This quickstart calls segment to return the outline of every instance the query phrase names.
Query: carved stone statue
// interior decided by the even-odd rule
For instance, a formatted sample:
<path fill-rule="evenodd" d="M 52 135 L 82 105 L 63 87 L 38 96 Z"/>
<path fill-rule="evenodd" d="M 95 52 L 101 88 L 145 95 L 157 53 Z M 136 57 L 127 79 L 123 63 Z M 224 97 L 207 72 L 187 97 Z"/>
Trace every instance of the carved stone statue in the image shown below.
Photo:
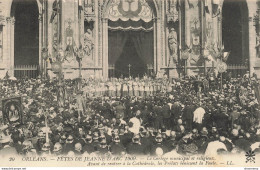
<path fill-rule="evenodd" d="M 84 49 L 83 47 L 85 54 L 88 54 L 86 55 L 90 56 L 92 49 L 93 51 L 94 45 L 94 44 L 92 32 L 90 29 L 87 29 L 86 33 L 84 35 Z"/>
<path fill-rule="evenodd" d="M 174 62 L 177 62 L 177 54 L 178 50 L 177 52 L 178 47 L 177 36 L 176 30 L 173 28 L 171 28 L 168 36 L 168 41 L 170 52 L 171 57 L 173 58 Z"/>
<path fill-rule="evenodd" d="M 256 38 L 256 46 L 255 47 L 257 51 L 257 57 L 260 58 L 260 35 L 257 35 Z"/>

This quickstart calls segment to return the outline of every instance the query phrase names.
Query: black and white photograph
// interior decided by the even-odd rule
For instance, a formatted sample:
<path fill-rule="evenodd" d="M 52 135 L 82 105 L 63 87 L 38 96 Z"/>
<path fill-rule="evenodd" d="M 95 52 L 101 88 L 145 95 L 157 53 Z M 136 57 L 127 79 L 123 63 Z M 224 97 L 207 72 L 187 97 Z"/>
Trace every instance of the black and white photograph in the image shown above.
<path fill-rule="evenodd" d="M 260 167 L 260 0 L 0 0 L 0 167 L 30 167 L 152 167 Z"/>

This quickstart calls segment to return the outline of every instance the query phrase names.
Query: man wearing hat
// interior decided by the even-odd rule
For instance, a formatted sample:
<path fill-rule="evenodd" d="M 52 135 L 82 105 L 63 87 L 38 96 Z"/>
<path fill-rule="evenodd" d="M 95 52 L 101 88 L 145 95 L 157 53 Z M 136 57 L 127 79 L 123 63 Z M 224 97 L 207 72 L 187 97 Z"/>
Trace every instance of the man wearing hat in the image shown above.
<path fill-rule="evenodd" d="M 141 144 L 140 137 L 140 136 L 141 135 L 137 134 L 133 136 L 131 144 L 130 142 L 126 148 L 127 153 L 131 155 L 144 155 L 145 149 Z"/>
<path fill-rule="evenodd" d="M 188 101 L 186 101 L 186 106 L 184 108 L 182 118 L 184 121 L 186 128 L 188 131 L 192 129 L 193 115 L 194 110 L 195 112 L 195 106 L 191 103 Z"/>
<path fill-rule="evenodd" d="M 156 138 L 155 136 L 155 141 L 156 143 L 152 145 L 150 154 L 154 156 L 160 156 L 168 152 L 169 152 L 169 148 L 163 144 L 163 138 L 161 133 L 157 133 Z M 161 153 L 158 153 L 159 152 Z"/>
<path fill-rule="evenodd" d="M 103 154 L 107 154 L 109 151 L 109 145 L 108 145 L 106 140 L 104 136 L 103 138 L 101 135 L 100 140 L 100 142 L 98 146 L 97 145 L 97 150 L 98 154 L 103 155 Z"/>
<path fill-rule="evenodd" d="M 88 152 L 88 154 L 92 154 L 90 153 L 95 152 L 95 148 L 92 142 L 93 142 L 92 137 L 91 135 L 87 134 L 86 137 L 85 142 L 86 140 L 86 142 L 82 149 L 83 152 Z"/>
<path fill-rule="evenodd" d="M 114 155 L 121 155 L 124 151 L 125 153 L 125 148 L 122 144 L 121 142 L 118 134 L 116 134 L 115 136 L 114 134 L 113 141 L 111 144 L 110 150 L 113 156 Z"/>
<path fill-rule="evenodd" d="M 66 142 L 64 146 L 63 152 L 64 154 L 68 154 L 69 151 L 73 151 L 74 149 L 74 137 L 72 135 L 68 135 L 67 140 L 66 138 Z"/>

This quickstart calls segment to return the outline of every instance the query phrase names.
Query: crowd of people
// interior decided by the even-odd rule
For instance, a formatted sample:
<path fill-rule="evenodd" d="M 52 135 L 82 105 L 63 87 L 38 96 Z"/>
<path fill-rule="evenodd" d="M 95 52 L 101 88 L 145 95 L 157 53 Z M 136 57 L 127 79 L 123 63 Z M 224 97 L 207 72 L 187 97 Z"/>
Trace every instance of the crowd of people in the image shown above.
<path fill-rule="evenodd" d="M 62 155 L 72 156 L 83 155 L 143 155 L 160 156 L 191 155 L 200 154 L 204 155 L 233 154 L 242 153 L 250 150 L 260 154 L 260 116 L 259 105 L 256 95 L 256 89 L 258 82 L 255 77 L 246 76 L 224 80 L 220 88 L 220 82 L 217 78 L 197 76 L 171 80 L 166 78 L 154 79 L 146 77 L 141 79 L 133 79 L 129 78 L 123 79 L 98 80 L 94 79 L 80 80 L 63 80 L 61 85 L 59 80 L 39 79 L 22 79 L 16 80 L 4 79 L 0 81 L 0 88 L 1 98 L 6 99 L 21 96 L 22 100 L 21 107 L 22 121 L 12 123 L 3 116 L 5 112 L 2 105 L 0 121 L 0 156 L 15 155 L 29 156 L 34 155 L 51 155 L 55 156 Z"/>

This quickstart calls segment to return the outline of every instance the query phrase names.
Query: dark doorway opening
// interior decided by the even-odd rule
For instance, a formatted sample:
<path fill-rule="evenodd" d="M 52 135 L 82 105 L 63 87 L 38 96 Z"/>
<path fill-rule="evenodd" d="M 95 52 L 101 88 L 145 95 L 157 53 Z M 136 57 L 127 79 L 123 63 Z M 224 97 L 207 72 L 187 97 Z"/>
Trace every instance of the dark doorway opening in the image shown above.
<path fill-rule="evenodd" d="M 154 56 L 154 48 L 153 35 L 153 31 L 145 31 L 137 30 L 139 31 L 128 30 L 124 31 L 120 30 L 108 30 L 108 61 L 110 68 L 109 73 L 110 71 L 109 77 L 129 77 L 129 65 L 131 65 L 130 69 L 130 73 L 131 77 L 142 77 L 146 74 L 149 75 L 153 68 Z"/>
<path fill-rule="evenodd" d="M 225 51 L 229 51 L 231 52 L 229 57 L 227 61 L 228 64 L 245 64 L 248 62 L 249 54 L 249 42 L 248 31 L 249 33 L 248 26 L 248 11 L 247 4 L 245 0 L 225 0 L 223 4 L 222 15 L 222 38 L 225 49 Z"/>
<path fill-rule="evenodd" d="M 38 65 L 39 63 L 39 33 L 38 6 L 36 0 L 14 0 L 12 6 L 12 11 L 11 15 L 15 17 L 15 21 L 14 42 L 14 64 L 17 65 Z"/>
<path fill-rule="evenodd" d="M 147 71 L 147 67 L 143 61 L 138 55 L 136 50 L 135 47 L 134 43 L 130 37 L 126 42 L 125 47 L 124 45 L 123 51 L 119 58 L 117 60 L 115 64 L 115 76 L 118 77 L 129 77 L 129 65 L 131 65 L 130 68 L 130 73 L 131 77 L 142 77 Z"/>

